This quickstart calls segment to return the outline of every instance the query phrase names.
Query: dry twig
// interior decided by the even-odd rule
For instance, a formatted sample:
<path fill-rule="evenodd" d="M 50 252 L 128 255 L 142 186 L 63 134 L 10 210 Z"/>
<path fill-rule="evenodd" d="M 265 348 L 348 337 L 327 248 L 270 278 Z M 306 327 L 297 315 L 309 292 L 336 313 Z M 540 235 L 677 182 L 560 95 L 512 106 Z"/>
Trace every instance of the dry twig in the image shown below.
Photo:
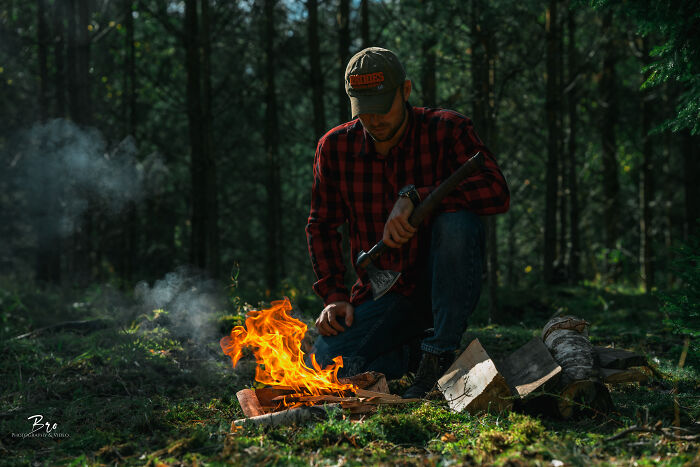
<path fill-rule="evenodd" d="M 693 431 L 678 427 L 669 428 L 663 427 L 652 427 L 644 425 L 633 425 L 606 439 L 603 441 L 608 442 L 613 441 L 624 437 L 630 433 L 637 432 L 658 434 L 673 440 L 686 441 L 696 441 L 700 440 L 700 434 L 678 435 L 673 433 L 673 431 L 683 431 L 689 433 L 693 433 Z"/>

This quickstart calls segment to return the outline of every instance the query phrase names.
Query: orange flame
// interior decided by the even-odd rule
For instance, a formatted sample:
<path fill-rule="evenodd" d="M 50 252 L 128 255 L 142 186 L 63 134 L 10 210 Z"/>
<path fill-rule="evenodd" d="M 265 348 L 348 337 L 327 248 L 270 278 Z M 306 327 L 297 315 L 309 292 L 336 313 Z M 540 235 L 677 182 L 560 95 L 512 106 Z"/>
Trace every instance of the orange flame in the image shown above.
<path fill-rule="evenodd" d="M 230 356 L 234 367 L 240 358 L 244 347 L 252 347 L 257 363 L 255 379 L 259 382 L 268 385 L 292 387 L 295 391 L 318 395 L 339 394 L 345 391 L 354 389 L 354 385 L 339 383 L 337 376 L 338 370 L 343 366 L 342 355 L 333 359 L 334 363 L 321 370 L 315 359 L 315 355 L 311 355 L 313 370 L 304 363 L 304 353 L 301 349 L 301 342 L 308 327 L 304 323 L 291 317 L 288 313 L 292 308 L 286 296 L 284 300 L 273 301 L 270 308 L 258 311 L 252 311 L 248 313 L 245 326 L 235 326 L 229 335 L 221 339 L 220 344 L 224 353 Z"/>

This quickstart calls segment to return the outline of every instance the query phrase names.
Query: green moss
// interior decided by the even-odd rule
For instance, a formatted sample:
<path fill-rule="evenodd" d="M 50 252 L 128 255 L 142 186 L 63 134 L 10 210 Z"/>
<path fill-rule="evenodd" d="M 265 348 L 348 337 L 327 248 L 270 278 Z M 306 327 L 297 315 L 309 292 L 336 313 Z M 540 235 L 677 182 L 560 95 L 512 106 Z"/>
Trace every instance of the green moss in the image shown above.
<path fill-rule="evenodd" d="M 477 336 L 493 356 L 505 356 L 537 334 L 547 318 L 558 310 L 580 316 L 592 323 L 591 338 L 596 344 L 611 344 L 644 352 L 664 376 L 645 385 L 615 386 L 611 392 L 617 411 L 592 418 L 565 422 L 531 417 L 517 413 L 457 414 L 450 411 L 444 401 L 429 401 L 401 406 L 386 406 L 358 423 L 347 417 L 298 426 L 269 429 L 247 427 L 229 434 L 231 421 L 243 416 L 234 393 L 252 384 L 251 356 L 245 356 L 241 366 L 233 370 L 227 357 L 220 353 L 217 335 L 208 345 L 197 344 L 172 332 L 166 310 L 123 321 L 118 326 L 85 334 L 62 331 L 16 340 L 0 339 L 0 380 L 4 383 L 0 399 L 0 433 L 27 431 L 27 416 L 39 412 L 72 436 L 59 442 L 3 439 L 0 449 L 0 465 L 30 465 L 40 451 L 47 465 L 143 464 L 148 463 L 233 465 L 366 465 L 389 464 L 416 465 L 432 464 L 549 465 L 553 459 L 580 466 L 615 464 L 682 465 L 693 461 L 696 449 L 690 443 L 670 441 L 657 434 L 630 433 L 626 438 L 607 443 L 604 439 L 628 426 L 646 422 L 671 426 L 677 410 L 682 425 L 691 425 L 700 415 L 697 394 L 698 370 L 694 366 L 677 367 L 683 340 L 662 324 L 656 299 L 630 289 L 608 289 L 592 286 L 510 291 L 502 299 L 510 320 L 504 325 L 474 324 L 462 344 Z M 89 303 L 100 291 L 90 290 L 86 297 L 66 299 L 58 293 L 38 298 L 33 294 L 0 292 L 0 312 L 5 335 L 16 336 L 49 315 L 37 306 L 50 306 L 86 318 L 90 306 L 74 308 L 73 303 Z M 243 321 L 238 309 L 231 309 L 218 322 L 225 328 Z M 94 309 L 90 313 L 104 314 L 105 310 Z"/>

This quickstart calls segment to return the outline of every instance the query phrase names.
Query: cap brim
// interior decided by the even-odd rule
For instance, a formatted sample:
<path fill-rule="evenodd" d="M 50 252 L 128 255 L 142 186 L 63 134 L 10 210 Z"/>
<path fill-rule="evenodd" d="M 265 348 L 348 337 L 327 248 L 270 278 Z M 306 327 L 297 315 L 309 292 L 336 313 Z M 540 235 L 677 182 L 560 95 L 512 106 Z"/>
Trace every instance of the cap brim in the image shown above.
<path fill-rule="evenodd" d="M 395 89 L 387 93 L 376 95 L 350 96 L 352 118 L 354 119 L 358 117 L 358 115 L 370 113 L 375 114 L 387 114 L 391 109 L 395 95 Z"/>

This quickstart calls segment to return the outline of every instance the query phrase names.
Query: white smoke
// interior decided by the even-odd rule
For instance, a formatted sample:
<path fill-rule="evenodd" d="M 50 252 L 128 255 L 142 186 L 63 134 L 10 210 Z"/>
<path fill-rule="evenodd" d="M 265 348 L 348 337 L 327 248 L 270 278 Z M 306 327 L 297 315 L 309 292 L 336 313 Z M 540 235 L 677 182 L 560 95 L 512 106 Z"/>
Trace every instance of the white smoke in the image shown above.
<path fill-rule="evenodd" d="M 144 182 L 150 175 L 148 171 L 162 172 L 165 168 L 157 156 L 150 156 L 144 164 L 137 161 L 138 150 L 133 137 L 128 137 L 109 150 L 99 131 L 93 128 L 81 128 L 69 120 L 57 119 L 37 124 L 22 133 L 9 156 L 11 175 L 17 193 L 23 194 L 22 202 L 26 204 L 25 216 L 46 235 L 48 233 L 63 237 L 73 233 L 79 225 L 82 216 L 89 207 L 111 214 L 116 214 L 130 202 L 138 201 L 148 194 Z"/>
<path fill-rule="evenodd" d="M 181 267 L 174 272 L 168 273 L 164 278 L 157 281 L 151 286 L 146 282 L 141 282 L 136 285 L 134 295 L 146 312 L 156 309 L 163 309 L 167 314 L 167 326 L 177 336 L 183 338 L 189 338 L 200 344 L 208 344 L 217 340 L 216 317 L 225 307 L 225 295 L 220 285 L 205 276 L 186 267 Z"/>

